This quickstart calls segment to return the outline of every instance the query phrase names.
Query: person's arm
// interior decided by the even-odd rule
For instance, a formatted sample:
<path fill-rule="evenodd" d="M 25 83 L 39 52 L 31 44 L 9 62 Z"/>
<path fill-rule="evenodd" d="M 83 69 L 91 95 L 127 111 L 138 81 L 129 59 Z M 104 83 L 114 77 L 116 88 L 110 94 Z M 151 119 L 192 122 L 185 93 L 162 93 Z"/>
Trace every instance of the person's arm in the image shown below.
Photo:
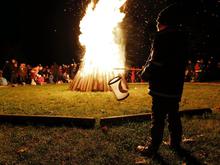
<path fill-rule="evenodd" d="M 161 53 L 162 50 L 160 40 L 158 37 L 155 37 L 155 39 L 152 45 L 152 46 L 149 57 L 148 58 L 146 61 L 146 62 L 141 72 L 140 73 L 142 79 L 147 80 L 151 79 L 153 76 L 153 75 L 157 74 L 158 70 L 162 70 L 160 69 L 165 65 L 161 62 L 160 57 L 162 55 L 158 54 Z"/>

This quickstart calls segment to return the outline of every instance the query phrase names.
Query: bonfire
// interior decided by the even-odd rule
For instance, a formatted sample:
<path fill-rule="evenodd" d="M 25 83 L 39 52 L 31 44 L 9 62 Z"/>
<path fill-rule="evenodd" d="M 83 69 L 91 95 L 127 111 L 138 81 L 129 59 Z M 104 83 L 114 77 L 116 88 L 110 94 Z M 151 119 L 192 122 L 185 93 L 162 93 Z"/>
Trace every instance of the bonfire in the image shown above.
<path fill-rule="evenodd" d="M 122 68 L 125 68 L 125 43 L 122 30 L 120 27 L 122 21 L 126 14 L 121 11 L 121 9 L 127 0 L 99 0 L 96 4 L 94 0 L 88 5 L 86 10 L 85 15 L 80 22 L 80 31 L 79 40 L 81 44 L 85 49 L 85 51 L 78 71 L 74 79 L 71 83 L 70 88 L 75 91 L 109 91 L 110 89 L 108 82 L 115 77 L 119 76 L 123 77 L 125 70 Z"/>

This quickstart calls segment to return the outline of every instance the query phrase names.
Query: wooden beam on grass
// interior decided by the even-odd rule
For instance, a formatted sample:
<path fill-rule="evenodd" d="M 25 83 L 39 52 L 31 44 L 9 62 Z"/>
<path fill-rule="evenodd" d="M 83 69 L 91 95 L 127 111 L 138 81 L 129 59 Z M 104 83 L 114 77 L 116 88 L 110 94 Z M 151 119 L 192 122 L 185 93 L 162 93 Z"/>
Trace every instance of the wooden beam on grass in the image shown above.
<path fill-rule="evenodd" d="M 151 113 L 141 113 L 143 114 L 126 115 L 121 116 L 103 117 L 100 120 L 100 125 L 101 127 L 106 126 L 115 126 L 120 125 L 131 122 L 143 122 L 150 121 L 151 119 Z M 182 117 L 186 117 L 184 116 L 190 117 L 197 116 L 201 116 L 209 114 L 213 113 L 211 112 L 213 111 L 209 108 L 202 108 L 200 109 L 189 109 L 183 110 L 179 112 Z"/>
<path fill-rule="evenodd" d="M 77 117 L 61 116 L 53 116 L 35 115 L 17 115 L 5 114 L 7 115 L 1 114 L 0 117 L 0 123 L 9 123 L 19 125 L 28 125 L 26 124 L 35 125 L 56 126 L 66 126 L 70 127 L 89 128 L 94 128 L 96 120 L 92 117 L 82 118 Z"/>
<path fill-rule="evenodd" d="M 179 112 L 181 116 L 186 116 L 190 117 L 195 116 L 201 116 L 209 114 L 213 113 L 211 112 L 213 111 L 209 108 L 201 108 L 199 109 L 186 109 Z"/>
<path fill-rule="evenodd" d="M 142 113 L 142 114 L 126 115 L 120 116 L 106 117 L 102 117 L 100 120 L 100 124 L 101 128 L 103 126 L 113 126 L 120 125 L 130 122 L 142 122 L 151 120 L 151 113 Z"/>

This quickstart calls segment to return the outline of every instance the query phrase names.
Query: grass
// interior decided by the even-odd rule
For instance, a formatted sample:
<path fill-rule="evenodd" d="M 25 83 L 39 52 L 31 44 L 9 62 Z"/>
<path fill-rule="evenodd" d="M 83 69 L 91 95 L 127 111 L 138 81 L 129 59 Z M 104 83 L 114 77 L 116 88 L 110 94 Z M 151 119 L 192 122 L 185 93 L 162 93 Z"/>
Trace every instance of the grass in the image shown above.
<path fill-rule="evenodd" d="M 91 93 L 85 92 L 73 92 L 68 89 L 68 83 L 63 85 L 56 85 L 34 86 L 21 86 L 13 88 L 0 88 L 0 114 L 19 114 L 42 115 L 59 115 L 63 116 L 86 117 L 94 117 L 98 118 L 102 117 L 111 116 L 142 113 L 150 111 L 151 105 L 151 99 L 147 92 L 148 85 L 135 85 L 133 84 L 129 85 L 129 90 L 130 96 L 126 100 L 122 101 L 117 101 L 114 96 L 112 92 L 95 92 Z M 220 110 L 220 102 L 219 104 L 220 96 L 220 85 L 202 85 L 186 84 L 185 87 L 180 109 L 203 108 L 209 107 L 215 110 Z"/>
<path fill-rule="evenodd" d="M 137 87 L 132 86 L 130 91 L 130 95 L 128 99 L 120 102 L 116 100 L 112 92 L 96 92 L 92 93 L 84 92 L 74 92 L 69 90 L 68 85 L 56 85 L 34 86 L 30 86 L 11 88 L 7 88 L 1 89 L 0 93 L 0 113 L 21 114 L 44 115 L 60 115 L 80 117 L 96 117 L 98 118 L 102 116 L 117 115 L 131 114 L 135 113 L 144 112 L 147 110 L 147 104 L 150 103 L 150 99 L 146 92 L 147 88 L 144 86 Z"/>
<path fill-rule="evenodd" d="M 150 123 L 129 123 L 122 126 L 109 128 L 107 132 L 104 133 L 101 129 L 98 128 L 90 130 L 86 130 L 75 128 L 36 126 L 38 127 L 27 126 L 0 125 L 0 164 L 51 164 L 55 165 L 66 164 L 80 165 L 83 164 L 94 165 L 117 164 L 124 165 L 135 164 L 135 161 L 140 158 L 135 151 L 136 146 L 140 144 L 144 144 L 149 135 Z M 193 140 L 187 143 L 183 143 L 183 147 L 191 151 L 192 155 L 196 157 L 201 162 L 208 164 L 217 165 L 219 164 L 220 149 L 220 139 L 219 135 L 220 131 L 220 115 L 218 114 L 205 118 L 183 119 L 184 134 L 184 138 L 189 138 Z M 187 160 L 179 157 L 169 149 L 166 145 L 162 144 L 159 151 L 165 161 L 171 164 L 182 164 Z M 147 164 L 160 164 L 157 160 L 147 159 Z M 168 140 L 168 132 L 166 129 L 164 140 Z"/>
<path fill-rule="evenodd" d="M 21 165 L 32 164 L 51 164 L 56 165 L 65 164 L 82 165 L 80 164 L 93 165 L 117 164 L 122 165 L 135 164 L 135 161 L 141 157 L 135 152 L 136 145 L 144 144 L 149 137 L 150 122 L 143 123 L 129 123 L 121 126 L 109 128 L 105 132 L 98 126 L 94 129 L 86 129 L 59 127 L 33 126 L 19 126 L 8 124 L 0 124 L 0 164 L 17 164 Z M 23 114 L 72 115 L 70 116 L 92 116 L 98 118 L 102 116 L 108 116 L 128 114 L 144 112 L 150 108 L 150 98 L 147 94 L 147 85 L 130 85 L 129 96 L 126 100 L 119 102 L 115 100 L 114 96 L 111 92 L 105 93 L 98 92 L 96 93 L 87 93 L 73 92 L 68 90 L 68 85 L 48 85 L 44 86 L 30 86 L 10 88 L 0 88 L 0 113 Z M 190 151 L 192 155 L 202 162 L 206 164 L 218 165 L 220 153 L 220 112 L 219 114 L 220 106 L 220 86 L 204 84 L 200 85 L 190 84 L 186 84 L 181 105 L 181 109 L 210 107 L 214 110 L 213 114 L 209 116 L 188 118 L 182 118 L 184 138 L 191 140 L 182 143 L 183 147 Z M 180 157 L 173 152 L 164 144 L 162 144 L 159 151 L 165 161 L 169 164 L 184 164 L 186 160 Z M 146 164 L 151 164 L 156 165 L 161 163 L 156 160 L 146 159 Z M 166 127 L 164 134 L 164 140 L 167 141 L 169 133 Z"/>

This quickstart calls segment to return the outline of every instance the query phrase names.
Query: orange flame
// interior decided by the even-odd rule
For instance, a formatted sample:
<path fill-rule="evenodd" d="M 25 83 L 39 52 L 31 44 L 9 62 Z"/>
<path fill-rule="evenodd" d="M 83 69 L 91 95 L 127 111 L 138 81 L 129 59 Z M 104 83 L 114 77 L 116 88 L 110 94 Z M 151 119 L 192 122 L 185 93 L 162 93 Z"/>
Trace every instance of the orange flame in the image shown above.
<path fill-rule="evenodd" d="M 81 33 L 79 37 L 79 42 L 80 40 L 81 45 L 85 47 L 85 52 L 79 72 L 81 77 L 93 75 L 99 76 L 106 75 L 110 76 L 108 79 L 116 76 L 120 74 L 123 74 L 124 70 L 117 70 L 113 68 L 125 68 L 125 46 L 122 31 L 119 25 L 123 20 L 126 15 L 119 10 L 125 4 L 126 0 L 99 0 L 96 5 L 93 0 L 88 6 L 85 15 L 80 23 L 80 29 Z"/>

